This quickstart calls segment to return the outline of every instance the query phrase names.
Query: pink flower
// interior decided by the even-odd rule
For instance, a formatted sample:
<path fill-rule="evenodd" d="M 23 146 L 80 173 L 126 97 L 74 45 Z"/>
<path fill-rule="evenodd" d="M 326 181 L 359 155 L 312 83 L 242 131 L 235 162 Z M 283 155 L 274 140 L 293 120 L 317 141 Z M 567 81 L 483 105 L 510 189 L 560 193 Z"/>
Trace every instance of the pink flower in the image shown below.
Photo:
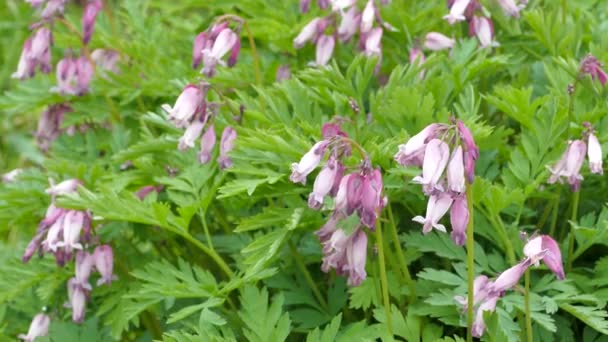
<path fill-rule="evenodd" d="M 455 244 L 461 246 L 465 244 L 467 232 L 467 226 L 469 222 L 469 212 L 468 205 L 466 197 L 461 195 L 455 198 L 453 203 L 451 207 L 450 215 L 450 219 L 452 228 L 451 237 Z"/>
<path fill-rule="evenodd" d="M 305 184 L 306 180 L 306 176 L 312 172 L 319 164 L 324 155 L 329 142 L 328 140 L 323 140 L 316 143 L 301 159 L 299 163 L 294 163 L 291 165 L 292 173 L 290 177 L 290 180 L 295 183 L 301 182 L 299 183 Z"/>
<path fill-rule="evenodd" d="M 92 51 L 91 56 L 92 59 L 98 69 L 98 71 L 102 71 L 101 75 L 106 76 L 103 72 L 108 71 L 116 74 L 119 73 L 118 63 L 120 59 L 120 54 L 116 51 L 108 49 L 96 49 Z"/>
<path fill-rule="evenodd" d="M 543 261 L 551 271 L 555 274 L 558 279 L 563 280 L 565 277 L 562 260 L 561 252 L 556 241 L 547 235 L 540 235 L 528 241 L 524 247 L 524 255 L 530 259 L 530 263 L 538 266 L 539 260 Z"/>
<path fill-rule="evenodd" d="M 16 181 L 20 173 L 22 173 L 23 170 L 18 168 L 16 169 L 14 169 L 8 172 L 3 174 L 1 178 L 4 183 L 11 183 Z"/>
<path fill-rule="evenodd" d="M 320 31 L 320 27 L 325 25 L 322 25 L 322 19 L 317 17 L 309 22 L 294 39 L 293 42 L 295 48 L 298 49 L 304 46 L 305 42 L 314 41 L 318 35 Z"/>
<path fill-rule="evenodd" d="M 60 183 L 55 185 L 56 184 L 51 183 L 51 187 L 46 189 L 45 192 L 50 195 L 54 196 L 59 195 L 63 195 L 75 192 L 78 186 L 83 184 L 81 180 L 75 179 L 69 179 Z"/>
<path fill-rule="evenodd" d="M 530 259 L 526 257 L 526 259 L 512 267 L 502 272 L 496 279 L 493 283 L 491 287 L 491 292 L 499 296 L 503 292 L 517 284 L 519 280 L 531 263 Z"/>
<path fill-rule="evenodd" d="M 288 65 L 282 65 L 277 68 L 276 77 L 276 81 L 278 82 L 282 82 L 290 79 L 291 78 L 291 74 L 290 69 Z"/>
<path fill-rule="evenodd" d="M 572 191 L 577 191 L 580 186 L 580 182 L 583 178 L 580 174 L 580 170 L 584 161 L 587 148 L 585 143 L 581 140 L 576 140 L 570 142 L 562 158 L 555 164 L 553 168 L 549 168 L 552 174 L 548 181 L 549 184 L 552 184 L 559 180 L 561 182 L 562 177 L 566 177 L 571 187 Z"/>
<path fill-rule="evenodd" d="M 426 148 L 428 142 L 436 137 L 440 126 L 439 124 L 434 123 L 427 126 L 420 132 L 408 140 L 406 144 L 399 145 L 399 152 L 393 157 L 400 165 L 407 166 L 422 166 Z"/>
<path fill-rule="evenodd" d="M 447 168 L 447 173 L 448 189 L 455 193 L 461 193 L 465 192 L 465 182 L 464 167 L 462 147 L 459 144 L 453 152 Z"/>
<path fill-rule="evenodd" d="M 356 3 L 356 0 L 331 0 L 332 8 L 333 11 L 343 11 L 343 10 L 352 6 Z"/>
<path fill-rule="evenodd" d="M 310 4 L 311 0 L 300 0 L 299 4 L 300 12 L 302 13 L 306 13 L 308 12 L 310 8 Z"/>
<path fill-rule="evenodd" d="M 211 153 L 216 142 L 216 136 L 214 126 L 212 122 L 205 132 L 204 132 L 200 142 L 200 151 L 198 155 L 199 163 L 203 164 L 207 163 L 211 158 Z"/>
<path fill-rule="evenodd" d="M 335 44 L 334 36 L 325 35 L 321 35 L 317 40 L 316 53 L 316 58 L 315 63 L 319 66 L 324 66 L 328 63 L 332 56 Z"/>
<path fill-rule="evenodd" d="M 29 78 L 34 76 L 35 72 L 36 62 L 30 58 L 32 51 L 31 53 L 32 43 L 32 39 L 28 38 L 23 45 L 22 50 L 18 64 L 17 69 L 11 76 L 13 78 L 20 79 L 24 79 Z"/>
<path fill-rule="evenodd" d="M 496 308 L 497 300 L 500 298 L 497 296 L 492 296 L 485 301 L 477 308 L 474 322 L 471 329 L 471 332 L 474 337 L 481 337 L 485 331 L 486 325 L 484 320 L 483 315 L 485 311 L 493 312 Z"/>
<path fill-rule="evenodd" d="M 493 24 L 490 18 L 477 16 L 473 16 L 473 17 L 469 25 L 469 35 L 476 36 L 479 41 L 482 48 L 489 47 L 495 47 L 500 45 L 494 40 L 494 31 Z"/>
<path fill-rule="evenodd" d="M 599 174 L 603 174 L 602 159 L 602 150 L 598 140 L 596 136 L 591 132 L 588 137 L 588 145 L 587 154 L 589 162 L 590 169 L 592 173 Z"/>
<path fill-rule="evenodd" d="M 93 256 L 95 267 L 102 277 L 98 280 L 97 285 L 105 284 L 109 285 L 112 281 L 117 279 L 113 272 L 113 251 L 110 245 L 99 245 L 95 250 Z"/>
<path fill-rule="evenodd" d="M 63 94 L 74 95 L 83 95 L 89 91 L 89 85 L 94 72 L 93 67 L 85 55 L 78 58 L 66 57 L 57 64 L 57 71 L 56 71 L 58 87 L 52 90 L 58 91 Z"/>
<path fill-rule="evenodd" d="M 223 169 L 231 167 L 233 163 L 231 159 L 228 154 L 234 147 L 234 143 L 237 137 L 237 133 L 232 127 L 228 126 L 224 128 L 220 142 L 219 156 L 217 160 L 221 170 Z"/>
<path fill-rule="evenodd" d="M 231 52 L 227 61 L 227 66 L 229 67 L 233 67 L 237 62 L 238 56 L 240 52 L 241 46 L 241 40 L 237 39 L 231 50 Z"/>
<path fill-rule="evenodd" d="M 68 210 L 64 218 L 63 229 L 63 242 L 59 242 L 57 246 L 62 247 L 69 253 L 73 249 L 81 249 L 83 248 L 79 241 L 80 241 L 80 234 L 83 227 L 85 223 L 85 213 L 82 211 L 72 210 Z"/>
<path fill-rule="evenodd" d="M 489 290 L 492 284 L 489 280 L 487 276 L 484 275 L 480 275 L 475 278 L 474 282 L 473 299 L 473 306 L 477 306 L 477 305 L 485 300 L 489 294 Z M 468 298 L 461 296 L 455 296 L 454 299 L 462 306 L 464 311 L 466 311 L 468 307 Z"/>
<path fill-rule="evenodd" d="M 332 234 L 330 239 L 323 244 L 323 250 L 324 254 L 322 267 L 321 268 L 324 272 L 328 272 L 331 268 L 335 269 L 338 275 L 348 274 L 348 286 L 358 286 L 366 277 L 366 273 L 365 268 L 367 252 L 367 235 L 360 229 L 356 229 L 352 234 L 348 235 L 341 229 L 336 229 Z"/>
<path fill-rule="evenodd" d="M 604 70 L 602 65 L 597 58 L 591 55 L 588 55 L 582 60 L 580 68 L 580 72 L 584 74 L 590 75 L 592 79 L 596 80 L 596 79 L 600 81 L 602 85 L 605 85 L 608 80 L 608 76 Z"/>
<path fill-rule="evenodd" d="M 383 33 L 383 29 L 380 27 L 378 27 L 373 29 L 368 33 L 365 41 L 365 45 L 364 54 L 369 57 L 372 56 L 381 56 L 382 53 L 381 40 Z"/>
<path fill-rule="evenodd" d="M 187 150 L 188 148 L 192 148 L 195 144 L 195 140 L 197 140 L 200 136 L 207 121 L 202 121 L 197 118 L 195 118 L 185 131 L 182 137 L 179 139 L 178 148 L 181 151 Z"/>
<path fill-rule="evenodd" d="M 341 42 L 346 42 L 350 40 L 356 33 L 359 27 L 361 20 L 361 14 L 356 7 L 352 7 L 342 15 L 342 18 L 337 30 L 338 36 Z"/>
<path fill-rule="evenodd" d="M 516 18 L 519 18 L 520 14 L 519 13 L 520 9 L 517 5 L 514 0 L 498 0 L 499 5 L 500 5 L 505 13 L 506 14 Z"/>
<path fill-rule="evenodd" d="M 91 0 L 86 6 L 82 18 L 83 36 L 83 40 L 82 38 L 84 44 L 88 44 L 92 36 L 94 28 L 96 17 L 99 12 L 102 8 L 102 4 L 101 0 Z"/>
<path fill-rule="evenodd" d="M 372 28 L 374 22 L 376 11 L 374 3 L 374 0 L 368 0 L 368 1 L 362 13 L 361 18 L 360 31 L 363 33 L 368 33 Z"/>
<path fill-rule="evenodd" d="M 423 64 L 426 58 L 423 52 L 420 48 L 414 47 L 410 49 L 409 58 L 409 63 L 412 64 L 416 63 L 419 66 Z"/>
<path fill-rule="evenodd" d="M 68 295 L 70 304 L 69 305 L 72 309 L 72 320 L 77 323 L 82 323 L 84 320 L 86 308 L 87 294 L 85 289 L 77 282 L 76 278 L 71 278 L 68 282 Z"/>
<path fill-rule="evenodd" d="M 330 193 L 336 182 L 336 179 L 339 175 L 340 164 L 335 157 L 331 156 L 316 178 L 313 186 L 313 190 L 309 197 L 308 204 L 310 208 L 317 210 L 321 208 L 323 204 L 324 198 L 326 196 Z"/>
<path fill-rule="evenodd" d="M 162 107 L 169 115 L 169 120 L 173 122 L 177 127 L 182 128 L 187 127 L 194 116 L 201 108 L 205 95 L 201 88 L 195 85 L 189 84 L 183 90 L 177 99 L 175 105 L 172 107 L 167 104 L 163 104 Z"/>
<path fill-rule="evenodd" d="M 45 336 L 48 334 L 50 323 L 50 318 L 47 314 L 39 313 L 33 319 L 29 327 L 27 335 L 19 334 L 18 338 L 23 340 L 26 342 L 34 342 L 38 336 L 39 337 Z"/>
<path fill-rule="evenodd" d="M 64 11 L 64 7 L 67 0 L 48 0 L 46 5 L 44 9 L 41 14 L 42 19 L 50 19 L 56 15 L 59 16 L 63 15 Z"/>
<path fill-rule="evenodd" d="M 163 186 L 161 185 L 156 186 L 152 185 L 147 185 L 149 186 L 144 186 L 137 190 L 135 194 L 139 199 L 143 201 L 150 194 L 154 192 L 158 193 L 163 190 Z"/>
<path fill-rule="evenodd" d="M 433 139 L 428 142 L 425 151 L 423 165 L 422 176 L 416 176 L 412 181 L 418 184 L 422 184 L 425 192 L 430 193 L 436 189 L 442 189 L 438 182 L 446 167 L 449 157 L 449 148 L 446 143 L 438 139 Z"/>
<path fill-rule="evenodd" d="M 203 55 L 203 62 L 204 66 L 201 72 L 208 77 L 213 77 L 215 74 L 217 64 L 224 65 L 222 58 L 225 54 L 232 50 L 239 39 L 238 35 L 229 28 L 225 28 L 220 32 L 215 40 L 211 49 L 205 49 L 202 51 Z"/>
<path fill-rule="evenodd" d="M 78 251 L 76 255 L 75 279 L 75 283 L 90 291 L 92 288 L 89 283 L 89 279 L 94 263 L 94 259 L 92 255 L 87 252 L 83 251 Z"/>
<path fill-rule="evenodd" d="M 471 0 L 455 0 L 450 9 L 450 13 L 442 18 L 446 20 L 451 25 L 459 21 L 463 21 L 466 19 L 464 14 Z"/>
<path fill-rule="evenodd" d="M 208 32 L 200 32 L 196 37 L 193 43 L 192 58 L 193 56 L 192 68 L 195 69 L 199 67 L 202 62 L 203 58 L 203 49 L 211 47 L 207 45 L 211 43 L 208 37 Z"/>
<path fill-rule="evenodd" d="M 52 142 L 64 131 L 61 128 L 65 114 L 72 111 L 72 108 L 66 104 L 55 104 L 49 106 L 41 115 L 38 122 L 38 127 L 35 134 L 37 143 L 39 147 L 42 151 L 48 151 Z"/>
<path fill-rule="evenodd" d="M 361 223 L 371 229 L 374 229 L 378 218 L 378 214 L 384 203 L 381 195 L 383 188 L 382 176 L 379 169 L 373 169 L 370 173 L 363 176 L 361 188 L 361 207 L 359 211 L 359 215 L 361 219 Z"/>
<path fill-rule="evenodd" d="M 411 220 L 423 224 L 423 234 L 427 234 L 434 228 L 442 232 L 446 232 L 445 226 L 439 223 L 438 223 L 441 219 L 447 212 L 452 204 L 453 200 L 450 195 L 442 192 L 435 195 L 431 195 L 428 201 L 427 206 L 426 213 L 426 217 L 418 216 L 415 217 Z"/>
<path fill-rule="evenodd" d="M 458 120 L 457 122 L 457 126 L 460 137 L 465 147 L 464 152 L 464 165 L 466 178 L 469 183 L 473 183 L 475 174 L 475 162 L 479 157 L 479 150 L 476 144 L 470 131 L 464 124 L 462 121 Z"/>
<path fill-rule="evenodd" d="M 455 40 L 444 35 L 440 33 L 435 32 L 431 32 L 426 35 L 425 40 L 424 46 L 429 50 L 438 51 L 446 49 L 450 49 L 454 47 L 455 43 Z"/>

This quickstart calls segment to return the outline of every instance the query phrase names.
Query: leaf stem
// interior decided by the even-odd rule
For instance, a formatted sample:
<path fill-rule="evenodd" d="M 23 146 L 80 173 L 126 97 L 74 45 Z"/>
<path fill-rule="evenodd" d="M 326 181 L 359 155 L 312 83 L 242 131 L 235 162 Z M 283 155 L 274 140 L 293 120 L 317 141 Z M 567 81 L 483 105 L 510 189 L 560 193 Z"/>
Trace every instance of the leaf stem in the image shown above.
<path fill-rule="evenodd" d="M 188 233 L 184 232 L 174 231 L 184 238 L 193 244 L 210 257 L 211 257 L 227 276 L 232 279 L 234 276 L 234 274 L 230 268 L 218 253 L 214 250 L 208 247 L 200 241 Z"/>
<path fill-rule="evenodd" d="M 526 333 L 528 342 L 533 342 L 532 325 L 530 305 L 530 272 L 528 268 L 525 272 L 525 291 L 524 295 L 525 313 Z"/>
<path fill-rule="evenodd" d="M 474 215 L 473 194 L 473 190 L 472 186 L 467 186 L 466 194 L 469 211 L 469 221 L 467 227 L 467 241 L 466 239 L 467 257 L 468 292 L 467 301 L 467 342 L 473 342 L 472 329 L 473 324 L 474 288 L 474 280 L 475 276 L 474 263 Z"/>
<path fill-rule="evenodd" d="M 580 197 L 580 191 L 574 191 L 572 197 L 572 204 L 571 227 L 568 248 L 568 259 L 566 268 L 566 272 L 571 271 L 573 260 L 575 237 L 574 227 L 573 223 L 577 220 L 578 209 Z"/>
<path fill-rule="evenodd" d="M 380 269 L 380 277 L 382 290 L 383 304 L 385 309 L 387 328 L 390 335 L 393 336 L 392 322 L 391 318 L 391 314 L 390 301 L 388 289 L 388 284 L 384 254 L 383 238 L 381 224 L 378 224 L 376 228 L 376 242 L 378 249 L 378 258 Z"/>
<path fill-rule="evenodd" d="M 416 293 L 415 284 L 413 280 L 409 271 L 408 267 L 399 238 L 393 214 L 391 205 L 389 203 L 388 208 L 388 213 L 391 231 L 392 238 L 396 248 L 396 252 L 400 266 L 402 272 L 406 281 L 410 291 L 409 302 L 410 304 L 415 302 L 417 298 Z"/>
<path fill-rule="evenodd" d="M 288 244 L 293 257 L 295 261 L 296 265 L 304 275 L 305 279 L 317 300 L 320 303 L 324 310 L 328 311 L 328 306 L 327 302 L 321 293 L 319 289 L 314 281 L 303 260 L 302 257 L 292 242 L 290 241 Z"/>
<path fill-rule="evenodd" d="M 214 249 L 211 237 L 206 220 L 206 212 L 205 212 L 201 210 L 199 212 L 199 216 L 201 220 L 202 225 L 204 230 L 205 236 L 210 249 L 215 251 L 215 249 Z"/>

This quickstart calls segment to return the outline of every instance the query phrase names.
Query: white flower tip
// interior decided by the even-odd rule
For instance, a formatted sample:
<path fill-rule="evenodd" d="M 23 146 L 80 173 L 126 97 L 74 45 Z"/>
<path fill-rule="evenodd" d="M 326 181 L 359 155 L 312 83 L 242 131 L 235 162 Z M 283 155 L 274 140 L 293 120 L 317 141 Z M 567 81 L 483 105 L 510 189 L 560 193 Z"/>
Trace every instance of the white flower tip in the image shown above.
<path fill-rule="evenodd" d="M 426 220 L 423 216 L 417 215 L 419 216 L 415 216 L 412 220 L 412 221 L 423 224 L 427 221 Z"/>
<path fill-rule="evenodd" d="M 437 230 L 445 233 L 446 231 L 446 229 L 444 225 L 440 224 L 434 224 L 433 227 L 434 228 Z"/>

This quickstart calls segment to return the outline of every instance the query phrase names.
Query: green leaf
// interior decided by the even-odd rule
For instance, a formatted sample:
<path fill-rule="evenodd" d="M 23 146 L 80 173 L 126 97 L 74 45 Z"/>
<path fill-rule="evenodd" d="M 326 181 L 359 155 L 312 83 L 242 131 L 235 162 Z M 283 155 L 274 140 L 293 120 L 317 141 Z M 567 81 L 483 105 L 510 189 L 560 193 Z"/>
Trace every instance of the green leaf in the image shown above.
<path fill-rule="evenodd" d="M 270 306 L 268 302 L 268 291 L 264 288 L 260 290 L 252 286 L 245 286 L 241 293 L 241 309 L 238 314 L 245 325 L 244 334 L 250 342 L 285 341 L 291 329 L 289 315 L 288 313 L 282 313 L 283 299 L 282 294 L 278 294 L 273 297 Z"/>

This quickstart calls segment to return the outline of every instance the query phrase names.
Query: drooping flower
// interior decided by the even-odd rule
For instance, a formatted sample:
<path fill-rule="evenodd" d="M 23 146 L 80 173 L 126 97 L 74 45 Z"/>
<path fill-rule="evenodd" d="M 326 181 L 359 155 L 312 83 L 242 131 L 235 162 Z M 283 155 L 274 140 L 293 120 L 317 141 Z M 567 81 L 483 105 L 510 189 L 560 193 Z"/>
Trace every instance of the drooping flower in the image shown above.
<path fill-rule="evenodd" d="M 63 242 L 59 242 L 58 245 L 60 247 L 65 247 L 66 252 L 70 253 L 74 249 L 82 249 L 82 244 L 80 244 L 80 234 L 85 224 L 85 213 L 82 211 L 72 210 L 68 210 L 64 218 L 63 227 Z"/>
<path fill-rule="evenodd" d="M 512 288 L 516 284 L 520 281 L 519 280 L 526 270 L 531 264 L 531 260 L 527 257 L 526 259 L 504 271 L 500 274 L 492 284 L 491 288 L 491 292 L 495 294 L 501 294 L 508 289 Z"/>
<path fill-rule="evenodd" d="M 335 40 L 333 36 L 327 35 L 321 35 L 318 39 L 316 45 L 316 57 L 315 61 L 316 65 L 320 66 L 324 66 L 328 63 L 332 56 L 335 44 Z"/>
<path fill-rule="evenodd" d="M 232 161 L 228 154 L 234 148 L 234 144 L 237 137 L 237 132 L 232 127 L 228 126 L 224 128 L 220 141 L 220 147 L 219 156 L 217 161 L 221 169 L 225 169 L 231 167 L 233 162 Z"/>
<path fill-rule="evenodd" d="M 186 129 L 182 137 L 179 139 L 178 148 L 181 151 L 194 147 L 196 141 L 200 136 L 205 126 L 206 122 L 199 119 L 195 118 L 192 122 Z"/>
<path fill-rule="evenodd" d="M 67 283 L 69 303 L 69 307 L 71 307 L 72 311 L 72 320 L 77 323 L 82 323 L 84 320 L 86 308 L 87 294 L 86 290 L 77 282 L 76 278 L 71 278 Z"/>
<path fill-rule="evenodd" d="M 483 318 L 483 314 L 487 311 L 492 312 L 495 310 L 497 302 L 499 298 L 498 296 L 492 296 L 486 300 L 477 308 L 474 322 L 471 329 L 471 333 L 473 337 L 481 337 L 485 331 L 486 327 L 485 322 Z"/>
<path fill-rule="evenodd" d="M 332 10 L 335 11 L 343 11 L 343 10 L 352 6 L 356 3 L 356 0 L 330 0 L 332 5 Z"/>
<path fill-rule="evenodd" d="M 90 291 L 92 288 L 89 282 L 89 278 L 94 265 L 94 259 L 92 255 L 85 251 L 78 251 L 76 254 L 75 279 L 75 283 Z"/>
<path fill-rule="evenodd" d="M 476 36 L 479 41 L 482 48 L 500 46 L 494 39 L 494 29 L 492 21 L 490 18 L 483 16 L 473 16 L 469 24 L 469 36 Z"/>
<path fill-rule="evenodd" d="M 564 273 L 561 252 L 556 241 L 547 235 L 541 235 L 529 240 L 524 247 L 524 255 L 530 259 L 530 263 L 538 266 L 539 261 L 542 260 L 549 269 L 555 274 L 557 278 L 561 280 L 565 279 L 565 275 Z"/>
<path fill-rule="evenodd" d="M 342 15 L 342 18 L 337 30 L 338 35 L 340 42 L 348 42 L 357 32 L 359 28 L 361 21 L 361 14 L 356 7 L 352 7 Z"/>
<path fill-rule="evenodd" d="M 361 206 L 359 210 L 359 216 L 361 219 L 361 223 L 371 229 L 375 229 L 376 223 L 380 209 L 384 206 L 382 195 L 383 185 L 382 176 L 379 169 L 374 169 L 363 175 L 361 187 L 361 201 L 360 199 Z"/>
<path fill-rule="evenodd" d="M 467 8 L 471 0 L 455 0 L 451 6 L 449 14 L 444 16 L 443 19 L 447 20 L 450 26 L 459 21 L 463 21 L 466 19 L 464 15 Z"/>
<path fill-rule="evenodd" d="M 442 187 L 438 183 L 439 179 L 445 170 L 450 154 L 448 145 L 444 142 L 438 139 L 431 139 L 426 146 L 423 163 L 423 170 L 421 176 L 416 176 L 412 181 L 415 183 L 423 185 L 424 190 L 426 193 L 430 193 L 436 189 L 442 190 Z"/>
<path fill-rule="evenodd" d="M 588 145 L 587 154 L 589 162 L 589 166 L 592 173 L 599 174 L 603 174 L 602 159 L 602 151 L 601 146 L 597 138 L 593 133 L 589 133 L 588 140 Z"/>
<path fill-rule="evenodd" d="M 372 28 L 376 14 L 376 9 L 374 4 L 374 0 L 368 0 L 364 9 L 361 16 L 360 31 L 363 33 L 368 33 Z"/>
<path fill-rule="evenodd" d="M 211 123 L 204 133 L 201 139 L 200 144 L 200 151 L 198 155 L 199 163 L 204 164 L 211 160 L 211 153 L 216 142 L 216 136 L 213 122 Z"/>
<path fill-rule="evenodd" d="M 100 72 L 103 77 L 105 77 L 105 71 L 111 72 L 117 74 L 120 70 L 118 67 L 118 63 L 120 59 L 120 55 L 117 51 L 109 49 L 94 49 L 91 54 L 91 58 Z"/>
<path fill-rule="evenodd" d="M 513 17 L 518 18 L 519 18 L 520 14 L 520 12 L 519 14 L 520 9 L 517 5 L 514 0 L 498 0 L 498 3 L 505 13 L 506 14 Z"/>
<path fill-rule="evenodd" d="M 304 44 L 310 41 L 314 41 L 320 32 L 319 28 L 325 25 L 322 25 L 322 18 L 316 17 L 311 20 L 301 31 L 294 39 L 293 42 L 295 48 L 298 49 L 304 46 Z"/>
<path fill-rule="evenodd" d="M 94 71 L 93 67 L 85 55 L 78 58 L 66 57 L 57 64 L 56 74 L 58 87 L 53 89 L 63 94 L 72 95 L 83 95 L 88 92 L 90 82 L 92 78 Z"/>
<path fill-rule="evenodd" d="M 306 176 L 312 172 L 319 164 L 324 155 L 328 145 L 329 145 L 329 140 L 321 140 L 314 145 L 301 159 L 299 163 L 294 163 L 291 165 L 292 173 L 290 177 L 290 180 L 295 183 L 301 182 L 299 183 L 305 184 L 306 180 Z"/>
<path fill-rule="evenodd" d="M 276 77 L 276 81 L 278 82 L 282 82 L 290 79 L 291 77 L 291 73 L 290 69 L 288 65 L 282 65 L 277 68 Z"/>
<path fill-rule="evenodd" d="M 321 208 L 323 204 L 324 198 L 326 196 L 330 193 L 334 185 L 339 174 L 340 165 L 336 158 L 331 156 L 316 178 L 313 186 L 313 190 L 309 196 L 308 204 L 310 208 L 317 210 Z"/>
<path fill-rule="evenodd" d="M 71 193 L 75 191 L 79 185 L 82 185 L 82 181 L 75 179 L 69 179 L 57 184 L 53 184 L 45 190 L 46 193 L 53 196 L 66 194 Z"/>
<path fill-rule="evenodd" d="M 465 192 L 465 177 L 464 170 L 463 153 L 462 148 L 459 144 L 453 152 L 447 168 L 447 173 L 448 189 L 456 194 Z"/>
<path fill-rule="evenodd" d="M 217 36 L 211 48 L 207 48 L 202 50 L 203 58 L 203 64 L 204 66 L 201 72 L 208 77 L 213 77 L 216 72 L 216 64 L 225 65 L 225 63 L 222 59 L 227 53 L 233 49 L 239 40 L 239 36 L 235 32 L 228 28 L 224 28 Z M 239 44 L 239 50 L 240 48 L 240 42 Z M 236 57 L 232 57 L 236 60 Z"/>
<path fill-rule="evenodd" d="M 476 144 L 470 131 L 464 124 L 461 120 L 457 120 L 457 126 L 460 137 L 464 145 L 464 162 L 465 174 L 468 182 L 472 184 L 474 180 L 475 170 L 475 162 L 479 157 L 479 149 Z"/>
<path fill-rule="evenodd" d="M 426 217 L 420 216 L 416 216 L 411 220 L 423 224 L 423 234 L 427 234 L 434 228 L 442 232 L 446 232 L 445 226 L 439 223 L 441 219 L 447 212 L 452 204 L 453 200 L 451 196 L 446 193 L 441 192 L 430 196 L 427 204 Z"/>
<path fill-rule="evenodd" d="M 65 3 L 66 5 L 67 0 L 48 0 L 45 7 L 42 11 L 40 16 L 44 19 L 50 19 L 55 16 L 59 16 L 63 15 L 64 11 Z"/>
<path fill-rule="evenodd" d="M 422 166 L 426 148 L 428 142 L 436 137 L 440 125 L 435 123 L 434 123 L 427 126 L 420 132 L 409 139 L 405 144 L 399 145 L 399 152 L 393 157 L 400 165 L 407 166 Z"/>
<path fill-rule="evenodd" d="M 24 79 L 29 78 L 34 76 L 36 66 L 35 61 L 30 58 L 31 53 L 32 39 L 28 37 L 23 45 L 22 50 L 18 64 L 17 69 L 11 76 L 13 78 L 20 79 Z"/>
<path fill-rule="evenodd" d="M 570 142 L 562 158 L 555 164 L 553 168 L 549 168 L 552 174 L 548 181 L 549 184 L 553 184 L 557 181 L 561 181 L 564 176 L 567 180 L 571 187 L 572 191 L 577 191 L 580 186 L 580 182 L 583 178 L 580 174 L 580 170 L 584 161 L 587 148 L 586 144 L 581 140 L 576 140 Z"/>
<path fill-rule="evenodd" d="M 366 273 L 365 268 L 367 252 L 367 235 L 361 229 L 357 229 L 348 236 L 342 229 L 336 229 L 332 234 L 329 240 L 325 241 L 323 245 L 323 250 L 324 254 L 322 268 L 323 272 L 328 272 L 331 268 L 335 269 L 338 275 L 348 275 L 348 286 L 358 286 L 366 277 Z"/>
<path fill-rule="evenodd" d="M 182 128 L 187 127 L 194 116 L 201 109 L 203 101 L 204 101 L 205 93 L 200 87 L 190 84 L 183 89 L 183 90 L 177 99 L 174 106 L 172 107 L 167 104 L 163 104 L 162 107 L 169 115 L 169 120 L 173 122 L 177 127 Z"/>
<path fill-rule="evenodd" d="M 38 122 L 37 130 L 35 134 L 37 143 L 39 147 L 42 151 L 48 151 L 52 142 L 59 137 L 64 130 L 61 127 L 65 114 L 72 111 L 72 108 L 67 104 L 55 104 L 49 106 L 41 115 Z"/>
<path fill-rule="evenodd" d="M 18 177 L 23 171 L 22 169 L 17 168 L 3 174 L 1 178 L 3 183 L 11 183 L 16 181 Z"/>
<path fill-rule="evenodd" d="M 306 13 L 308 12 L 310 8 L 310 4 L 311 0 L 300 0 L 299 4 L 299 8 L 301 13 Z"/>
<path fill-rule="evenodd" d="M 37 337 L 47 336 L 49 330 L 50 322 L 51 321 L 49 316 L 43 313 L 38 313 L 40 314 L 35 315 L 29 327 L 27 335 L 21 334 L 18 335 L 18 338 L 23 340 L 26 342 L 34 342 Z"/>
<path fill-rule="evenodd" d="M 580 73 L 590 75 L 592 79 L 600 81 L 602 85 L 605 85 L 608 80 L 608 74 L 604 71 L 602 63 L 600 63 L 598 59 L 592 55 L 589 54 L 582 60 L 580 68 Z"/>
<path fill-rule="evenodd" d="M 469 210 L 467 200 L 465 196 L 461 195 L 455 198 L 450 211 L 450 220 L 452 228 L 451 237 L 455 244 L 459 246 L 463 246 L 465 244 L 467 232 L 467 226 L 469 222 Z"/>
<path fill-rule="evenodd" d="M 96 17 L 101 10 L 103 5 L 101 0 L 90 0 L 85 7 L 82 18 L 83 35 L 82 40 L 85 45 L 88 44 L 92 36 L 94 29 Z"/>
<path fill-rule="evenodd" d="M 453 48 L 455 44 L 455 40 L 437 32 L 431 32 L 426 35 L 424 45 L 427 49 L 435 51 L 441 51 L 439 50 L 449 49 Z"/>
<path fill-rule="evenodd" d="M 383 33 L 383 29 L 380 27 L 376 27 L 371 30 L 367 35 L 365 42 L 364 54 L 369 57 L 372 56 L 381 56 L 382 54 L 381 40 Z"/>
<path fill-rule="evenodd" d="M 192 68 L 195 69 L 199 67 L 202 62 L 203 58 L 203 49 L 211 47 L 207 45 L 211 43 L 208 36 L 208 32 L 205 31 L 198 34 L 195 38 L 193 44 L 192 57 L 193 59 L 192 64 Z"/>
<path fill-rule="evenodd" d="M 164 187 L 161 185 L 156 186 L 154 185 L 148 185 L 140 188 L 135 192 L 136 197 L 143 201 L 149 195 L 154 192 L 159 193 Z"/>
<path fill-rule="evenodd" d="M 113 280 L 117 279 L 113 272 L 113 251 L 110 245 L 100 245 L 94 250 L 93 256 L 95 267 L 102 277 L 98 280 L 97 285 L 106 284 L 110 284 Z"/>

